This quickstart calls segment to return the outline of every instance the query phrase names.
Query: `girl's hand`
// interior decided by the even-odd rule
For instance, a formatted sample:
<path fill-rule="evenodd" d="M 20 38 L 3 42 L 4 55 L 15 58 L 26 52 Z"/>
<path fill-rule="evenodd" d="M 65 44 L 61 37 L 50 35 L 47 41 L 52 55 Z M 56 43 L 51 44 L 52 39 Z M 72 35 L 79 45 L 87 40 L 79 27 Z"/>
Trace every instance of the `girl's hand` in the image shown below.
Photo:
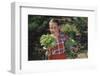
<path fill-rule="evenodd" d="M 49 47 L 47 50 L 47 53 L 49 57 L 52 53 L 52 48 Z"/>

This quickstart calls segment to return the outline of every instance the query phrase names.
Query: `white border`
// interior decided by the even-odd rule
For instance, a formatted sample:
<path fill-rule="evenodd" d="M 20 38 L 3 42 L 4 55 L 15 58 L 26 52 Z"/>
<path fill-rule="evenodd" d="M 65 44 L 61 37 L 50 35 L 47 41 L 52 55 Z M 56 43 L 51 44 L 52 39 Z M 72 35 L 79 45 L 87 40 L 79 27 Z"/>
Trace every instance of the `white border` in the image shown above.
<path fill-rule="evenodd" d="M 32 72 L 42 72 L 61 70 L 65 70 L 79 68 L 85 68 L 94 67 L 95 63 L 94 47 L 95 45 L 94 46 L 95 40 L 95 14 L 96 10 L 95 9 L 87 8 L 80 7 L 82 8 L 80 8 L 68 6 L 68 8 L 61 8 L 45 7 L 37 7 L 32 4 L 20 3 L 12 3 L 12 62 L 11 60 L 12 64 L 12 69 L 10 70 L 14 73 Z M 27 29 L 28 25 L 27 20 L 28 19 L 27 16 L 28 14 L 47 15 L 53 15 L 70 16 L 84 16 L 89 18 L 88 27 L 89 34 L 88 35 L 89 39 L 88 37 L 89 42 L 88 40 L 89 46 L 88 45 L 89 50 L 88 48 L 89 53 L 89 57 L 88 59 L 84 59 L 80 60 L 82 59 L 70 60 L 62 60 L 54 61 L 56 60 L 50 61 L 30 61 L 32 62 L 27 61 L 28 56 L 27 45 L 27 36 L 28 34 Z"/>

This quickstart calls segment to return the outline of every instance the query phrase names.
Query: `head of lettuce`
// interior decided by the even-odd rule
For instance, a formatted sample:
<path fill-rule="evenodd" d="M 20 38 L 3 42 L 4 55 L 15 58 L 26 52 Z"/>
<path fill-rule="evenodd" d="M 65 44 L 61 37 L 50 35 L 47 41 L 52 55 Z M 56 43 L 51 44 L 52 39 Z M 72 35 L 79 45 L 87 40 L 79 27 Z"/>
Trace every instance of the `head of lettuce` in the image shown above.
<path fill-rule="evenodd" d="M 46 48 L 51 48 L 55 46 L 56 45 L 56 41 L 54 37 L 52 35 L 48 34 L 46 35 L 42 35 L 40 38 L 40 42 L 41 46 L 44 46 Z"/>

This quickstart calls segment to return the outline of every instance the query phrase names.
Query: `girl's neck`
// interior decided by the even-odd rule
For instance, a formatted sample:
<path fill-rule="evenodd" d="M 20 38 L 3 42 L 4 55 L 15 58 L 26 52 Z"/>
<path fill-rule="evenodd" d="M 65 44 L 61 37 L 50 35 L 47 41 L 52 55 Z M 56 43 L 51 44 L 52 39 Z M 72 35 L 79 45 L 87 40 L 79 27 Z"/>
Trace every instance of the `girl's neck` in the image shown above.
<path fill-rule="evenodd" d="M 57 40 L 59 39 L 60 35 L 60 33 L 59 33 L 55 35 L 54 33 L 54 35 Z"/>

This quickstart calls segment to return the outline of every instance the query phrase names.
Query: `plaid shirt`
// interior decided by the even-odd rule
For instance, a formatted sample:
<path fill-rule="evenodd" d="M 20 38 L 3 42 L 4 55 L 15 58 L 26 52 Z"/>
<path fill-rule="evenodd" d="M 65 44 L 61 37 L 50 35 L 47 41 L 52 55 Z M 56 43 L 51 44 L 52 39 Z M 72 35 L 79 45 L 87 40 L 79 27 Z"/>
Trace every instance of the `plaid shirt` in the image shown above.
<path fill-rule="evenodd" d="M 64 53 L 65 51 L 64 42 L 67 40 L 68 36 L 62 33 L 61 32 L 59 38 L 56 42 L 56 43 L 55 47 L 51 49 L 51 55 L 55 55 Z"/>

